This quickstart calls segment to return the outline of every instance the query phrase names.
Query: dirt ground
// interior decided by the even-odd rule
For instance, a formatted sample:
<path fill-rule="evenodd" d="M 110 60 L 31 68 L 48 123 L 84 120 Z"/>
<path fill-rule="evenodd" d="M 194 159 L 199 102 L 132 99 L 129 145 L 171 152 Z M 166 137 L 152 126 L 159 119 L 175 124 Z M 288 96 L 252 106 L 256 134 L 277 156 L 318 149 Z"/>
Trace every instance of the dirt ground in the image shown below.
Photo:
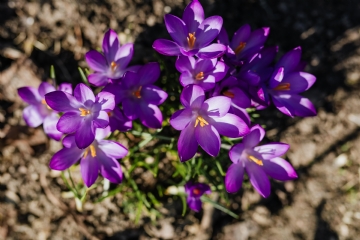
<path fill-rule="evenodd" d="M 360 2 L 356 0 L 258 0 L 200 0 L 204 7 L 206 15 L 222 15 L 227 30 L 232 33 L 244 23 L 248 23 L 254 28 L 269 26 L 271 31 L 267 45 L 280 45 L 279 56 L 297 46 L 302 46 L 304 59 L 308 62 L 307 71 L 317 76 L 317 81 L 313 88 L 305 94 L 316 105 L 318 116 L 306 119 L 285 117 L 273 109 L 260 112 L 260 123 L 267 125 L 267 140 L 285 142 L 292 146 L 286 157 L 296 168 L 299 179 L 292 182 L 272 182 L 272 195 L 267 199 L 263 199 L 250 187 L 246 187 L 239 193 L 230 197 L 230 208 L 241 217 L 237 220 L 205 204 L 203 213 L 188 212 L 185 216 L 181 217 L 181 202 L 163 201 L 164 216 L 155 224 L 144 218 L 136 225 L 121 208 L 121 196 L 117 195 L 97 204 L 87 203 L 82 213 L 76 211 L 74 200 L 66 198 L 66 189 L 58 173 L 49 170 L 48 163 L 53 153 L 62 145 L 47 138 L 41 128 L 29 129 L 21 116 L 24 105 L 18 98 L 16 88 L 27 85 L 38 87 L 40 82 L 48 78 L 50 66 L 54 65 L 59 82 L 70 82 L 75 84 L 81 81 L 77 66 L 85 67 L 84 54 L 89 50 L 101 46 L 103 33 L 109 28 L 116 29 L 122 43 L 135 42 L 135 54 L 132 64 L 143 64 L 160 58 L 151 47 L 156 38 L 169 38 L 163 23 L 163 14 L 168 13 L 180 16 L 188 1 L 172 0 L 0 0 L 0 239 L 119 239 L 123 240 L 140 239 L 215 239 L 236 240 L 259 239 L 314 239 L 318 240 L 359 239 L 360 233 L 360 46 Z M 173 61 L 162 56 L 164 60 Z"/>

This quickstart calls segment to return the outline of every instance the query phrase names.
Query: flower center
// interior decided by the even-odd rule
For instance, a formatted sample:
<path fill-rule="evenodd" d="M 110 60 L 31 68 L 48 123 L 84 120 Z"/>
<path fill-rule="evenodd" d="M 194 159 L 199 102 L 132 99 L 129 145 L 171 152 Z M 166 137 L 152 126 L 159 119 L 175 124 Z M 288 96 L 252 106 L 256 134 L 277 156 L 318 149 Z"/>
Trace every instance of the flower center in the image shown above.
<path fill-rule="evenodd" d="M 263 164 L 262 160 L 260 160 L 255 157 L 251 155 L 247 157 L 249 158 L 248 159 L 251 161 L 252 161 L 261 166 L 263 166 Z"/>
<path fill-rule="evenodd" d="M 133 95 L 137 98 L 141 98 L 141 92 L 142 86 L 140 86 L 137 90 L 133 92 Z"/>
<path fill-rule="evenodd" d="M 91 145 L 87 148 L 86 149 L 84 153 L 83 158 L 86 158 L 88 154 L 88 153 L 90 149 L 90 153 L 92 157 L 96 157 L 96 150 L 94 146 L 92 145 Z"/>
<path fill-rule="evenodd" d="M 42 99 L 41 102 L 43 105 L 47 105 L 45 106 L 50 110 L 52 110 L 48 104 L 46 103 L 45 99 Z"/>
<path fill-rule="evenodd" d="M 200 122 L 200 126 L 203 127 L 206 125 L 210 125 L 209 124 L 203 117 L 199 116 L 198 116 L 195 123 L 194 127 L 198 127 L 197 126 Z"/>
<path fill-rule="evenodd" d="M 112 61 L 110 67 L 111 67 L 111 71 L 114 72 L 115 72 L 115 71 L 117 67 L 117 65 L 115 61 Z"/>
<path fill-rule="evenodd" d="M 285 90 L 290 90 L 290 83 L 280 83 L 279 85 L 272 89 L 275 90 L 280 91 L 282 90 L 287 91 Z"/>
<path fill-rule="evenodd" d="M 107 112 L 107 115 L 110 117 L 114 114 L 110 111 L 111 112 Z"/>
<path fill-rule="evenodd" d="M 195 77 L 196 80 L 200 80 L 199 81 L 204 79 L 204 73 L 203 72 L 199 72 Z"/>
<path fill-rule="evenodd" d="M 195 44 L 196 39 L 195 34 L 195 32 L 191 33 L 189 33 L 188 36 L 190 37 L 187 37 L 187 42 L 190 49 L 194 49 L 193 48 Z"/>
<path fill-rule="evenodd" d="M 80 116 L 86 116 L 90 114 L 91 113 L 90 110 L 82 108 L 79 108 L 80 112 Z"/>
<path fill-rule="evenodd" d="M 240 53 L 245 47 L 246 46 L 246 42 L 240 42 L 239 44 L 234 51 L 236 55 Z"/>
<path fill-rule="evenodd" d="M 194 188 L 193 190 L 193 194 L 198 195 L 200 194 L 200 190 L 198 188 Z"/>
<path fill-rule="evenodd" d="M 235 96 L 236 95 L 232 92 L 228 90 L 227 90 L 223 92 L 223 95 L 229 97 L 230 98 L 234 98 Z"/>

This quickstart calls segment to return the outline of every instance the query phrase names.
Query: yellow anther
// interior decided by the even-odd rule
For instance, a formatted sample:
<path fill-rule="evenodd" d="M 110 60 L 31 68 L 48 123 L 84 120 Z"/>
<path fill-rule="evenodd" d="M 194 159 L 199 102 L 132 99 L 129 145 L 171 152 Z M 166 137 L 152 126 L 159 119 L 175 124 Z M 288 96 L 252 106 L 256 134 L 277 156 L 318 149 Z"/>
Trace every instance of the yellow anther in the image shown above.
<path fill-rule="evenodd" d="M 86 115 L 90 114 L 90 110 L 85 109 L 83 108 L 79 108 L 80 112 L 80 116 L 88 116 Z"/>
<path fill-rule="evenodd" d="M 245 48 L 246 44 L 245 42 L 240 42 L 239 44 L 234 51 L 236 55 L 238 54 Z"/>
<path fill-rule="evenodd" d="M 196 39 L 195 34 L 195 32 L 187 34 L 190 36 L 188 37 L 187 38 L 187 42 L 190 49 L 194 49 L 193 48 L 195 44 Z"/>
<path fill-rule="evenodd" d="M 48 104 L 46 103 L 45 99 L 42 99 L 41 102 L 42 104 L 46 105 L 46 107 L 50 110 L 52 110 Z"/>
<path fill-rule="evenodd" d="M 133 95 L 138 98 L 141 98 L 141 92 L 142 86 L 140 86 L 137 90 L 133 92 Z"/>
<path fill-rule="evenodd" d="M 285 90 L 290 90 L 290 83 L 280 83 L 279 85 L 274 88 L 273 89 L 273 90 L 277 90 L 279 91 L 283 90 L 287 91 Z"/>
<path fill-rule="evenodd" d="M 203 72 L 199 72 L 195 77 L 196 80 L 200 80 L 199 81 L 204 79 L 204 73 Z"/>
<path fill-rule="evenodd" d="M 111 71 L 114 72 L 116 69 L 118 65 L 117 65 L 115 61 L 112 61 L 110 67 L 111 67 Z"/>
<path fill-rule="evenodd" d="M 83 158 L 86 158 L 88 154 L 88 153 L 90 149 L 90 153 L 92 157 L 96 157 L 96 150 L 94 146 L 92 145 L 91 145 L 87 148 L 86 149 L 84 153 Z"/>
<path fill-rule="evenodd" d="M 247 157 L 250 159 L 248 160 L 250 160 L 261 166 L 263 166 L 263 164 L 262 160 L 260 160 L 251 155 Z"/>
<path fill-rule="evenodd" d="M 107 112 L 107 115 L 110 117 L 114 114 L 110 111 L 111 112 Z"/>
<path fill-rule="evenodd" d="M 200 122 L 200 126 L 203 127 L 206 125 L 210 125 L 209 124 L 205 119 L 200 116 L 198 116 L 195 123 L 194 127 L 198 127 L 197 126 Z"/>
<path fill-rule="evenodd" d="M 227 90 L 223 92 L 223 95 L 229 97 L 230 98 L 234 98 L 235 96 L 236 95 L 232 92 L 228 90 Z"/>

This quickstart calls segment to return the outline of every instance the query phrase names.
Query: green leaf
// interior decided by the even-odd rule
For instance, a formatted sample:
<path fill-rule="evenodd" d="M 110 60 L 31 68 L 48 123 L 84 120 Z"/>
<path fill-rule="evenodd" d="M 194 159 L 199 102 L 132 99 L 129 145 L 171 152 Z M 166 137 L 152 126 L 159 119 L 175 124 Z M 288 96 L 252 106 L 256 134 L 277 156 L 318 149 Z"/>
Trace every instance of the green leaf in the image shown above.
<path fill-rule="evenodd" d="M 203 202 L 207 202 L 212 204 L 213 206 L 219 210 L 220 210 L 229 215 L 237 219 L 239 218 L 238 215 L 228 209 L 224 207 L 218 203 L 205 196 L 202 196 L 201 199 Z"/>

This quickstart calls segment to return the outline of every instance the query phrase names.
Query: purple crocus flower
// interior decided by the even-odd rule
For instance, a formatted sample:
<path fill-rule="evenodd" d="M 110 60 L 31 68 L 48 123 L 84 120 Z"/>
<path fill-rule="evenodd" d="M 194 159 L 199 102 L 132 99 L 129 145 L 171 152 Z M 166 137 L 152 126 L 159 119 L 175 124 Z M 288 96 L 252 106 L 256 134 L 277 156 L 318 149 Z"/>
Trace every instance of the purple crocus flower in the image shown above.
<path fill-rule="evenodd" d="M 104 36 L 102 47 L 103 55 L 97 51 L 93 50 L 87 52 L 85 58 L 88 64 L 95 72 L 89 75 L 88 79 L 90 83 L 96 86 L 105 86 L 110 80 L 114 80 L 122 78 L 125 72 L 129 70 L 128 65 L 132 58 L 133 54 L 133 43 L 127 43 L 120 47 L 120 46 L 116 32 L 111 29 L 109 29 Z"/>
<path fill-rule="evenodd" d="M 236 65 L 242 65 L 242 61 L 247 59 L 251 57 L 258 52 L 263 46 L 268 36 L 270 31 L 270 27 L 265 27 L 255 30 L 251 33 L 251 27 L 247 24 L 245 24 L 236 31 L 231 41 L 230 42 L 227 32 L 223 27 L 218 37 L 218 42 L 223 44 L 227 46 L 226 56 L 230 61 L 232 63 Z"/>
<path fill-rule="evenodd" d="M 301 93 L 309 89 L 316 81 L 316 77 L 313 75 L 302 71 L 304 64 L 300 61 L 301 55 L 301 47 L 297 47 L 284 55 L 275 66 L 275 70 L 267 84 L 257 92 L 259 98 L 264 100 L 265 104 L 269 102 L 269 96 L 270 96 L 275 106 L 283 113 L 291 117 L 298 116 L 304 117 L 316 115 L 316 110 L 310 100 L 298 94 Z"/>
<path fill-rule="evenodd" d="M 227 50 L 225 45 L 216 43 L 210 44 L 218 35 L 221 29 L 224 20 L 219 16 L 214 16 L 204 19 L 204 11 L 198 0 L 194 0 L 185 8 L 182 19 L 170 14 L 166 14 L 164 18 L 166 27 L 170 35 L 174 41 L 163 39 L 156 40 L 153 44 L 153 48 L 161 54 L 169 56 L 178 56 L 182 55 L 187 56 L 192 56 L 196 55 L 200 58 L 207 59 L 215 58 L 220 56 Z"/>
<path fill-rule="evenodd" d="M 267 176 L 269 176 L 277 180 L 284 181 L 291 180 L 297 178 L 297 175 L 290 163 L 280 157 L 289 149 L 289 145 L 282 143 L 271 143 L 260 146 L 257 146 L 260 141 L 265 137 L 265 130 L 258 125 L 256 125 L 251 128 L 250 133 L 243 138 L 243 142 L 235 145 L 230 149 L 229 154 L 230 158 L 233 163 L 229 168 L 226 174 L 225 181 L 226 190 L 231 193 L 237 192 L 241 187 L 245 170 L 248 175 L 251 183 L 256 190 L 264 197 L 268 197 L 270 194 L 270 182 Z"/>
<path fill-rule="evenodd" d="M 67 135 L 63 140 L 64 148 L 54 154 L 49 165 L 51 169 L 62 171 L 67 169 L 77 162 L 80 158 L 80 163 L 81 173 L 85 184 L 88 188 L 96 181 L 99 171 L 103 177 L 114 183 L 121 183 L 123 176 L 120 164 L 116 159 L 122 158 L 127 155 L 128 151 L 124 146 L 117 142 L 109 140 L 102 140 L 110 134 L 110 128 L 108 127 L 104 129 L 96 129 L 96 134 L 95 139 L 86 149 L 78 149 L 76 142 L 76 138 L 74 134 Z"/>
<path fill-rule="evenodd" d="M 153 84 L 160 76 L 160 67 L 158 63 L 148 63 L 142 67 L 136 72 L 127 72 L 122 80 L 121 84 L 113 85 L 113 89 L 106 87 L 105 90 L 112 92 L 117 96 L 117 103 L 122 102 L 124 115 L 130 120 L 140 119 L 141 123 L 147 127 L 152 128 L 161 128 L 163 117 L 161 111 L 157 106 L 163 103 L 167 99 L 168 94 Z"/>
<path fill-rule="evenodd" d="M 63 134 L 56 129 L 56 125 L 59 119 L 58 112 L 55 111 L 48 106 L 45 100 L 45 94 L 52 92 L 56 90 L 54 86 L 48 83 L 44 82 L 40 84 L 38 89 L 31 87 L 22 87 L 18 89 L 18 93 L 22 100 L 31 105 L 25 108 L 23 112 L 23 116 L 25 121 L 28 126 L 33 127 L 37 127 L 42 124 L 43 124 L 44 131 L 49 137 L 59 141 Z M 60 91 L 72 92 L 71 84 L 64 83 L 59 86 Z"/>
<path fill-rule="evenodd" d="M 191 84 L 195 84 L 200 86 L 206 91 L 210 90 L 214 87 L 216 82 L 218 82 L 224 78 L 227 72 L 228 68 L 223 62 L 219 61 L 215 58 L 215 59 L 196 59 L 192 57 L 179 56 L 176 62 L 176 69 L 181 73 L 180 78 L 180 82 L 182 86 L 186 86 Z"/>
<path fill-rule="evenodd" d="M 202 204 L 201 199 L 200 199 L 203 194 L 210 194 L 211 192 L 209 185 L 202 183 L 194 183 L 190 181 L 185 184 L 185 192 L 187 195 L 187 203 L 190 208 L 191 209 L 197 212 L 198 212 L 201 210 L 201 206 Z"/>
<path fill-rule="evenodd" d="M 106 92 L 101 92 L 95 97 L 93 92 L 89 87 L 81 83 L 76 86 L 74 92 L 74 96 L 65 92 L 59 91 L 51 92 L 45 95 L 46 103 L 53 109 L 60 112 L 65 112 L 60 118 L 57 124 L 57 129 L 61 132 L 68 134 L 71 133 L 75 133 L 75 140 L 78 147 L 82 149 L 86 148 L 95 140 L 95 128 L 104 128 L 108 126 L 109 122 L 109 115 L 106 113 L 114 109 L 115 105 L 113 94 Z"/>
<path fill-rule="evenodd" d="M 189 85 L 183 89 L 180 99 L 182 104 L 185 108 L 178 111 L 173 114 L 170 120 L 170 123 L 176 130 L 182 130 L 178 141 L 178 151 L 181 162 L 191 159 L 196 153 L 199 144 L 210 156 L 216 156 L 219 152 L 221 143 L 219 134 L 234 138 L 244 136 L 249 130 L 247 125 L 242 119 L 235 115 L 228 113 L 231 103 L 231 99 L 224 96 L 218 96 L 210 98 L 205 101 L 205 93 L 203 89 L 196 85 Z"/>

